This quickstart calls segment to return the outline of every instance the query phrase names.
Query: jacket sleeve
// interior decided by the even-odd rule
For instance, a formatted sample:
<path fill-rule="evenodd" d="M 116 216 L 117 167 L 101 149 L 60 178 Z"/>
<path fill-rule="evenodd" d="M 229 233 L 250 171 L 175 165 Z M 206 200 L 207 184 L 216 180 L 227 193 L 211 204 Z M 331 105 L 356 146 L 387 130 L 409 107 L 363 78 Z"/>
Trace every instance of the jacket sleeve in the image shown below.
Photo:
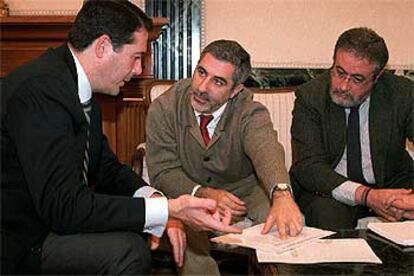
<path fill-rule="evenodd" d="M 243 140 L 244 151 L 251 161 L 252 161 L 255 172 L 261 183 L 264 185 L 269 196 L 272 188 L 277 183 L 290 183 L 285 163 L 284 147 L 278 142 L 278 136 L 276 131 L 273 126 L 268 110 L 261 103 L 253 103 L 246 111 L 241 123 L 242 127 L 241 139 Z"/>
<path fill-rule="evenodd" d="M 146 126 L 146 157 L 151 185 L 165 193 L 169 197 L 175 198 L 183 194 L 191 194 L 195 186 L 199 184 L 189 178 L 183 170 L 177 150 L 178 149 L 176 134 L 174 116 L 171 111 L 166 110 L 159 100 L 152 102 L 148 111 Z"/>

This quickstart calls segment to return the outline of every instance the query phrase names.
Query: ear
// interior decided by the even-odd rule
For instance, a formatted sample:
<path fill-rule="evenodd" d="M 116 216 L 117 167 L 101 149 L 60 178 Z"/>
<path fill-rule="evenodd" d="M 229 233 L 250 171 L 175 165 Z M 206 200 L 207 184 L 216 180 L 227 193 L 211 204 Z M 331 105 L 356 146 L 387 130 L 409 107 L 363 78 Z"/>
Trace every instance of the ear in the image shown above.
<path fill-rule="evenodd" d="M 244 85 L 243 84 L 240 84 L 236 85 L 233 89 L 232 94 L 231 92 L 230 98 L 233 98 L 238 94 L 244 89 Z"/>
<path fill-rule="evenodd" d="M 104 57 L 105 53 L 109 51 L 110 50 L 111 52 L 113 48 L 112 46 L 110 37 L 107 35 L 105 34 L 100 36 L 95 40 L 94 45 L 94 50 L 97 57 L 100 58 Z"/>

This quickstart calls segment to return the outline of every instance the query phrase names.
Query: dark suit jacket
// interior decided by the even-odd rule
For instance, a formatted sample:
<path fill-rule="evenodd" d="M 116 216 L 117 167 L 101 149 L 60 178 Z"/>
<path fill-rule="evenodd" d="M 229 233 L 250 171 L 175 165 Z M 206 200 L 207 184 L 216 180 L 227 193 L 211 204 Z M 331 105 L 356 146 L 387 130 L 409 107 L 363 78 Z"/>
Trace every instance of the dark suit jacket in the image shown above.
<path fill-rule="evenodd" d="M 328 72 L 321 76 L 303 85 L 297 89 L 291 130 L 295 161 L 290 171 L 291 179 L 294 185 L 295 194 L 299 197 L 312 195 L 331 196 L 331 191 L 348 179 L 334 171 L 344 151 L 346 142 L 346 121 L 344 108 L 332 103 L 329 93 L 330 85 L 330 76 Z M 413 82 L 405 78 L 385 73 L 374 86 L 370 99 L 369 124 L 371 155 L 376 183 L 376 187 L 405 187 L 413 188 L 414 162 L 405 149 L 406 139 L 413 141 L 414 135 L 414 87 Z"/>
<path fill-rule="evenodd" d="M 97 102 L 93 100 L 91 116 L 89 182 L 95 183 L 95 192 L 81 183 L 81 173 L 88 126 L 78 97 L 77 78 L 74 61 L 66 45 L 54 50 L 49 50 L 38 59 L 18 69 L 5 78 L 2 84 L 1 97 L 2 110 L 1 119 L 1 168 L 2 172 L 1 187 L 1 264 L 3 273 L 10 273 L 15 271 L 18 264 L 29 254 L 36 255 L 32 272 L 39 268 L 40 254 L 37 253 L 48 233 L 52 231 L 59 234 L 121 230 L 141 231 L 145 221 L 145 211 L 144 200 L 131 197 L 138 187 L 145 185 L 127 166 L 120 164 L 108 145 L 106 138 L 102 135 L 101 114 Z"/>

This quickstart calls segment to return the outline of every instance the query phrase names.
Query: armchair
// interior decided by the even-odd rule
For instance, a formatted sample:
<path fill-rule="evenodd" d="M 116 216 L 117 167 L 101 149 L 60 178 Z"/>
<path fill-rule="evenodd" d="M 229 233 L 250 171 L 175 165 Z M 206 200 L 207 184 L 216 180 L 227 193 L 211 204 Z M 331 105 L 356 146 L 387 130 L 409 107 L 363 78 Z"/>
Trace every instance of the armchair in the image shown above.
<path fill-rule="evenodd" d="M 170 80 L 153 80 L 149 85 L 145 86 L 144 91 L 144 102 L 147 108 L 148 108 L 152 101 L 169 89 L 176 81 Z M 148 176 L 147 167 L 145 159 L 145 143 L 142 143 L 137 146 L 131 159 L 131 166 L 135 173 L 139 176 L 150 185 L 149 177 Z"/>

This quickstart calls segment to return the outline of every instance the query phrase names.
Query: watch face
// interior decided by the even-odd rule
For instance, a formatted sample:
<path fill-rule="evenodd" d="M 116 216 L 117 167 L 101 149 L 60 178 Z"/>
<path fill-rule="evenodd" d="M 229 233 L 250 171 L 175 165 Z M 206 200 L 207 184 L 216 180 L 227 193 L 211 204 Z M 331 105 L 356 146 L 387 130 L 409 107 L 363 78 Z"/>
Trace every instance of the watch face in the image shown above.
<path fill-rule="evenodd" d="M 283 183 L 279 184 L 277 184 L 276 187 L 278 190 L 288 190 L 289 188 L 289 186 L 287 184 Z"/>

